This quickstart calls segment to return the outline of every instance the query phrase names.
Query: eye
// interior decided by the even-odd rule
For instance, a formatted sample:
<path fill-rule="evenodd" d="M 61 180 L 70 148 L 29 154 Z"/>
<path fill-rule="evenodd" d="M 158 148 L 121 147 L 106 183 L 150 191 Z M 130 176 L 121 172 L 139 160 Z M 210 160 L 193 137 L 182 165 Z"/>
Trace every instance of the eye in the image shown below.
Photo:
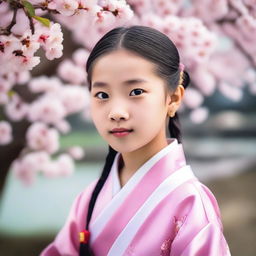
<path fill-rule="evenodd" d="M 143 89 L 140 89 L 138 88 L 131 91 L 130 95 L 135 96 L 142 94 L 143 92 L 146 92 Z M 133 93 L 134 92 L 134 93 Z M 133 94 L 133 95 L 132 94 Z"/>
<path fill-rule="evenodd" d="M 104 99 L 108 98 L 108 95 L 106 93 L 102 92 L 99 92 L 95 94 L 95 97 L 100 99 Z"/>

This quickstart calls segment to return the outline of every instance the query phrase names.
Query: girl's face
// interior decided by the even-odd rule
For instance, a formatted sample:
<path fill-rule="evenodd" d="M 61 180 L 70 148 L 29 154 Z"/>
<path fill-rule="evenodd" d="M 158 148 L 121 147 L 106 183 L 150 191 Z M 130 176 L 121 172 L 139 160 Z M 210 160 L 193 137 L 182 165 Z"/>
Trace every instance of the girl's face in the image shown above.
<path fill-rule="evenodd" d="M 90 95 L 91 105 L 91 115 L 94 123 L 99 133 L 107 142 L 112 148 L 121 153 L 133 152 L 142 148 L 153 147 L 157 147 L 162 144 L 166 145 L 166 120 L 168 108 L 168 102 L 171 100 L 168 93 L 166 98 L 164 81 L 154 73 L 154 64 L 147 60 L 129 51 L 121 49 L 102 56 L 95 61 L 91 78 L 91 91 Z M 110 132 L 116 128 L 124 128 L 130 131 L 125 133 L 116 133 Z"/>

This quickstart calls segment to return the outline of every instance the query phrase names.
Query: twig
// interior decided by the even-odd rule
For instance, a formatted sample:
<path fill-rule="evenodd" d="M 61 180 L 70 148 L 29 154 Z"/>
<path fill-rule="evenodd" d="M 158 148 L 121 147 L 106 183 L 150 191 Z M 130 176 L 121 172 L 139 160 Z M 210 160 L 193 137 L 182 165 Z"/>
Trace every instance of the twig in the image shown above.
<path fill-rule="evenodd" d="M 60 14 L 60 12 L 56 10 L 49 9 L 46 5 L 34 5 L 34 9 L 40 9 L 44 11 L 48 11 L 50 13 L 56 14 Z"/>
<path fill-rule="evenodd" d="M 254 69 L 256 69 L 256 64 L 253 58 L 239 42 L 234 38 L 232 38 L 235 45 L 240 51 L 248 60 L 251 64 Z M 229 24 L 234 24 L 236 20 L 237 19 L 231 19 L 223 18 L 221 19 L 216 21 L 220 26 L 224 24 L 231 23 Z M 234 11 L 237 12 L 238 16 L 239 14 L 241 15 L 242 13 L 236 8 L 235 8 L 229 3 L 228 5 L 229 9 Z M 224 31 L 224 34 L 225 32 L 227 36 L 229 35 Z"/>
<path fill-rule="evenodd" d="M 16 24 L 16 20 L 17 14 L 18 9 L 14 9 L 13 14 L 12 20 L 8 27 L 5 29 L 3 33 L 0 34 L 4 35 L 8 35 L 7 36 L 11 34 L 11 30 L 14 25 Z"/>
<path fill-rule="evenodd" d="M 33 20 L 32 17 L 28 15 L 27 17 L 28 17 L 30 25 L 30 28 L 33 35 L 35 31 Z"/>

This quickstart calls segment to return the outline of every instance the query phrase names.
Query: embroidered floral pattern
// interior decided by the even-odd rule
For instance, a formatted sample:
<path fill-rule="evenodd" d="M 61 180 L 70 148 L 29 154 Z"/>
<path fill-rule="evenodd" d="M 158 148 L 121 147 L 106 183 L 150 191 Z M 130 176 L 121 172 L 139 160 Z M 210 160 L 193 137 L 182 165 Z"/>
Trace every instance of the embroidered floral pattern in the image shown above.
<path fill-rule="evenodd" d="M 171 249 L 171 245 L 173 241 L 173 239 L 171 238 L 169 238 L 165 240 L 161 246 L 161 256 L 169 256 L 170 254 Z M 174 237 L 176 236 L 186 219 L 187 215 L 186 215 L 179 218 L 178 219 L 175 215 L 174 218 L 173 222 L 174 226 Z"/>
<path fill-rule="evenodd" d="M 175 231 L 175 236 L 176 236 L 182 226 L 186 219 L 187 215 L 184 216 L 179 219 L 175 216 L 174 217 Z"/>
<path fill-rule="evenodd" d="M 165 240 L 161 246 L 161 254 L 159 255 L 164 256 L 169 256 L 170 252 L 171 244 L 173 239 L 169 238 L 170 239 Z"/>

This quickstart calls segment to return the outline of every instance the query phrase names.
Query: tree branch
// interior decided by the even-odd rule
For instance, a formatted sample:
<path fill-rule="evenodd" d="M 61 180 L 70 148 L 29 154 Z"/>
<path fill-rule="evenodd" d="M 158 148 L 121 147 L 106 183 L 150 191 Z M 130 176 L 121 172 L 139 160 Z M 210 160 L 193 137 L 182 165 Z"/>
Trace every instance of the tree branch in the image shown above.
<path fill-rule="evenodd" d="M 251 64 L 254 69 L 256 69 L 256 64 L 253 58 L 236 39 L 232 38 L 234 43 L 237 48 L 248 60 Z M 223 18 L 221 19 L 216 21 L 218 25 L 219 24 L 221 26 L 228 23 L 231 24 L 235 24 L 236 19 L 231 19 Z M 235 11 L 238 15 L 242 15 L 242 13 L 236 8 L 229 3 L 228 6 L 230 10 Z M 229 36 L 225 31 L 223 32 L 228 36 Z"/>
<path fill-rule="evenodd" d="M 7 36 L 11 34 L 11 31 L 12 27 L 16 24 L 16 20 L 17 14 L 18 9 L 14 9 L 13 11 L 13 15 L 11 23 L 10 23 L 6 29 L 5 30 L 4 28 L 2 33 L 0 33 L 0 35 L 7 35 Z"/>
<path fill-rule="evenodd" d="M 31 18 L 28 14 L 27 18 L 28 17 L 30 25 L 30 28 L 33 35 L 35 31 L 33 20 L 32 17 Z"/>

